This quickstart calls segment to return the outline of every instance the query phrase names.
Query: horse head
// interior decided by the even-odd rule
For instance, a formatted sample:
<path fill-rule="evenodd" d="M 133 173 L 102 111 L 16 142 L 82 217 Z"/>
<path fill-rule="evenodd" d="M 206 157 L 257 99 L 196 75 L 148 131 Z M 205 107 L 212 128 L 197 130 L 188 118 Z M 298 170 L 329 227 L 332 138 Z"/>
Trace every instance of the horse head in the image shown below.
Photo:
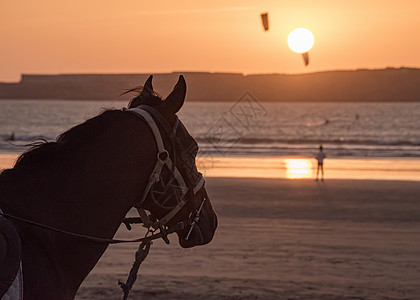
<path fill-rule="evenodd" d="M 164 100 L 154 92 L 152 84 L 152 75 L 147 80 L 140 94 L 131 100 L 128 106 L 129 110 L 135 113 L 139 111 L 150 115 L 160 134 L 163 143 L 157 151 L 155 169 L 160 168 L 158 174 L 152 172 L 150 185 L 140 202 L 135 204 L 136 208 L 148 210 L 157 224 L 170 228 L 182 222 L 186 223 L 183 229 L 177 231 L 180 246 L 187 248 L 207 244 L 212 240 L 217 226 L 217 217 L 208 196 L 202 175 L 197 170 L 195 159 L 198 152 L 198 146 L 196 142 L 176 115 L 184 103 L 186 92 L 186 83 L 182 74 L 172 92 Z M 155 136 L 157 144 L 159 138 Z"/>

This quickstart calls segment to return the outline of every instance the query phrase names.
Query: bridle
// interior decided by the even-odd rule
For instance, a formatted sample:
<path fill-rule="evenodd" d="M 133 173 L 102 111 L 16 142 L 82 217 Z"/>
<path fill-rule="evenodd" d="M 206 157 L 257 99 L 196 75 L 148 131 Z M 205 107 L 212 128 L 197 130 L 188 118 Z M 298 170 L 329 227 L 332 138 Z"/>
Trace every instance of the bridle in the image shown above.
<path fill-rule="evenodd" d="M 169 245 L 168 233 L 175 232 L 184 229 L 184 224 L 189 223 L 190 227 L 185 239 L 188 240 L 192 232 L 195 225 L 199 222 L 201 211 L 207 199 L 204 196 L 199 207 L 195 212 L 190 212 L 187 219 L 177 223 L 173 228 L 167 228 L 167 223 L 188 203 L 187 195 L 195 196 L 204 186 L 204 179 L 201 173 L 194 170 L 198 175 L 194 183 L 190 181 L 193 176 L 187 176 L 188 184 L 185 181 L 175 162 L 173 162 L 165 146 L 159 129 L 155 121 L 152 116 L 155 117 L 165 130 L 171 141 L 174 159 L 176 159 L 176 134 L 180 122 L 176 115 L 174 126 L 171 127 L 167 121 L 161 113 L 150 106 L 141 105 L 130 109 L 128 111 L 145 120 L 151 129 L 156 141 L 157 149 L 157 154 L 155 166 L 149 178 L 147 185 L 139 202 L 135 204 L 137 210 L 144 227 L 148 229 L 146 236 L 150 232 L 155 232 L 150 229 L 159 230 L 162 238 Z M 180 188 L 180 195 L 176 195 L 178 202 L 166 215 L 158 220 L 150 214 L 150 217 L 141 206 L 151 191 L 154 184 L 163 179 L 161 175 L 162 170 L 165 166 L 171 171 L 174 178 Z M 151 243 L 149 240 L 141 243 L 135 255 L 135 259 L 126 282 L 119 282 L 124 294 L 123 300 L 126 300 L 133 285 L 136 280 L 140 265 L 148 255 Z"/>
<path fill-rule="evenodd" d="M 177 116 L 175 116 L 175 121 L 172 127 L 164 116 L 156 109 L 150 106 L 144 105 L 126 110 L 145 120 L 149 126 L 154 136 L 157 148 L 156 162 L 140 201 L 135 204 L 138 213 L 144 227 L 164 230 L 167 223 L 188 203 L 187 195 L 195 196 L 200 189 L 204 186 L 204 179 L 200 172 L 196 182 L 190 182 L 186 183 L 175 162 L 173 162 L 169 153 L 165 146 L 160 130 L 155 121 L 156 119 L 168 136 L 171 141 L 174 159 L 176 159 L 176 134 L 180 122 Z M 161 174 L 164 166 L 171 170 L 178 187 L 179 194 L 175 195 L 179 203 L 173 207 L 166 215 L 158 220 L 152 216 L 152 219 L 141 206 L 144 203 L 154 184 L 161 180 Z M 188 240 L 193 228 L 198 221 L 203 206 L 206 199 L 204 196 L 199 208 L 196 212 L 190 212 L 189 219 L 195 214 L 194 219 L 191 223 L 191 227 L 186 238 Z M 151 219 L 157 220 L 154 223 Z"/>

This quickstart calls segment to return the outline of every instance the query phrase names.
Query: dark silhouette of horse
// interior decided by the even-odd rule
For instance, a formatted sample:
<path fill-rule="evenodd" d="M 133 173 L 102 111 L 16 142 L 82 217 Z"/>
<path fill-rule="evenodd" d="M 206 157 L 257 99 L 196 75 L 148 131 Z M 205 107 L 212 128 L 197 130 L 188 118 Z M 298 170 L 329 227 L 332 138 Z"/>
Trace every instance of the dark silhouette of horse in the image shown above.
<path fill-rule="evenodd" d="M 42 143 L 20 156 L 13 169 L 4 170 L 0 176 L 0 207 L 4 213 L 74 233 L 108 239 L 113 237 L 128 211 L 136 205 L 149 211 L 159 220 L 171 210 L 170 204 L 160 205 L 148 197 L 139 204 L 157 160 L 157 145 L 151 129 L 147 123 L 129 110 L 109 110 L 74 127 L 60 135 L 55 142 Z M 103 254 L 108 245 L 33 226 L 15 219 L 10 219 L 19 234 L 22 250 L 24 299 L 73 299 L 82 282 Z M 210 201 L 201 201 L 209 198 L 203 185 L 197 192 L 186 194 L 186 204 L 166 225 L 172 226 L 187 218 L 202 205 L 201 216 L 193 229 L 186 227 L 177 232 L 180 245 L 185 248 L 209 243 L 212 239 L 217 226 L 217 218 Z M 183 105 L 186 92 L 186 83 L 181 75 L 177 84 L 165 101 L 153 92 L 151 76 L 147 81 L 141 93 L 130 102 L 129 109 L 146 105 L 157 110 L 172 127 L 177 123 L 176 114 Z M 175 132 L 177 145 L 173 145 L 173 138 L 159 125 L 165 147 L 185 178 L 196 172 L 195 161 L 196 150 L 188 151 L 195 142 L 185 129 Z M 0 233 L 0 250 L 7 248 L 5 240 Z"/>

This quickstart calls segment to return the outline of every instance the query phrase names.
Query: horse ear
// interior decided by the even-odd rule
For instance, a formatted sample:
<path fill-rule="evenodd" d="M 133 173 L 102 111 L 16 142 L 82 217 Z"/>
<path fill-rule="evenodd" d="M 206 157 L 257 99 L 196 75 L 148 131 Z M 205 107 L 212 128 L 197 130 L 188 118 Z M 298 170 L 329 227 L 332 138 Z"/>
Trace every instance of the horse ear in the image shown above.
<path fill-rule="evenodd" d="M 143 89 L 140 95 L 152 95 L 153 93 L 153 88 L 152 83 L 153 75 L 150 75 L 146 81 L 143 87 Z"/>
<path fill-rule="evenodd" d="M 183 105 L 185 99 L 186 91 L 186 83 L 184 78 L 181 74 L 178 81 L 173 90 L 168 96 L 165 101 L 161 104 L 162 110 L 163 108 L 166 112 L 174 114 L 178 112 Z"/>
<path fill-rule="evenodd" d="M 128 105 L 128 108 L 131 108 L 136 107 L 142 104 L 142 99 L 146 98 L 153 95 L 154 94 L 153 90 L 152 81 L 153 77 L 151 74 L 146 81 L 142 89 L 141 90 L 140 94 L 131 100 Z M 130 92 L 138 92 L 140 88 L 136 87 L 127 91 L 122 94 L 123 95 Z"/>

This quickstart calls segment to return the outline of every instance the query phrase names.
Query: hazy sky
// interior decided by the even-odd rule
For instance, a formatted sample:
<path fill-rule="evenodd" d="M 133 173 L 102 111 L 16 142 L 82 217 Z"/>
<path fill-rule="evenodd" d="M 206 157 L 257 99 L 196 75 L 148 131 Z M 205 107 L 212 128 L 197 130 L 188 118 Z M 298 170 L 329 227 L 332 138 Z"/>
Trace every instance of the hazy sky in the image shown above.
<path fill-rule="evenodd" d="M 259 73 L 290 73 L 337 69 L 374 68 L 407 66 L 420 67 L 420 0 L 358 0 L 344 1 L 338 0 L 231 1 L 227 0 L 197 1 L 143 1 L 39 0 L 0 0 L 0 81 L 18 81 L 21 73 L 152 73 L 178 71 L 201 71 Z M 315 37 L 315 44 L 310 53 L 311 64 L 305 68 L 300 55 L 292 52 L 287 45 L 287 36 L 295 27 L 305 27 L 312 31 Z M 259 13 L 269 11 L 271 31 L 263 32 Z"/>

